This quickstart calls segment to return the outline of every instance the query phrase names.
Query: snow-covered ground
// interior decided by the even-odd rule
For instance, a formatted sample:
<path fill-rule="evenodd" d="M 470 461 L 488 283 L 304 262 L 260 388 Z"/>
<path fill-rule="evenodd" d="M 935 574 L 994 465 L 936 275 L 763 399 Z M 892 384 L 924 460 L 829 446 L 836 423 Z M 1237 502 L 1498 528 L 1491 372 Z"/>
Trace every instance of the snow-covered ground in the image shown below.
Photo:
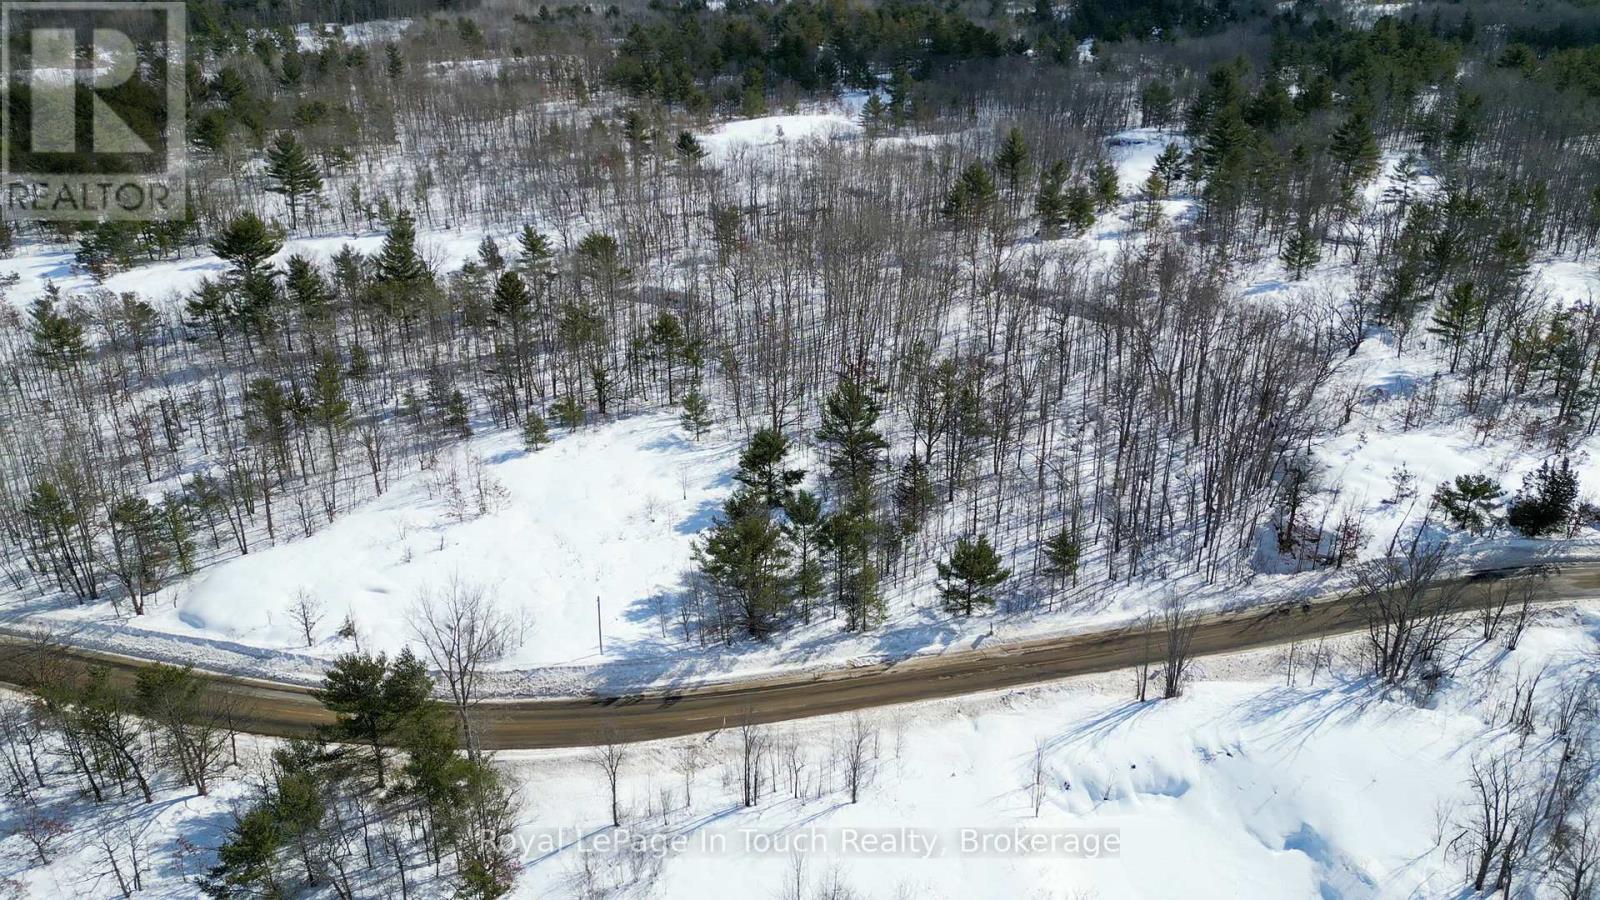
<path fill-rule="evenodd" d="M 514 752 L 497 757 L 520 781 L 522 870 L 513 897 L 722 897 L 734 883 L 743 896 L 778 896 L 796 878 L 791 848 L 805 850 L 800 876 L 808 898 L 837 883 L 864 897 L 968 897 L 1401 898 L 1457 896 L 1463 866 L 1446 846 L 1469 814 L 1468 778 L 1473 761 L 1511 751 L 1530 780 L 1560 751 L 1548 716 L 1562 692 L 1593 682 L 1600 645 L 1600 606 L 1544 613 L 1513 650 L 1465 639 L 1466 655 L 1423 706 L 1383 693 L 1357 671 L 1357 642 L 1331 643 L 1314 671 L 1312 647 L 1300 647 L 1292 675 L 1282 650 L 1203 660 L 1183 698 L 1139 704 L 1131 700 L 1132 672 L 1118 672 L 1041 687 L 875 711 L 861 719 L 873 735 L 859 802 L 850 804 L 840 749 L 855 727 L 851 716 L 824 718 L 766 729 L 768 772 L 759 804 L 741 805 L 738 730 L 629 747 L 620 785 L 624 829 L 610 828 L 607 788 L 588 751 Z M 231 779 L 208 800 L 166 790 L 152 806 L 117 800 L 99 811 L 100 819 L 140 829 L 155 863 L 145 896 L 193 897 L 185 878 L 203 871 L 243 785 Z M 28 865 L 20 838 L 0 838 L 0 879 L 19 879 L 27 896 L 113 896 L 88 818 L 82 818 L 50 866 Z M 1535 730 L 1525 741 L 1504 726 L 1513 687 L 1541 671 Z M 1016 852 L 1016 836 L 1054 841 L 1061 852 Z M 1037 816 L 1033 791 L 1036 752 L 1044 775 Z M 989 840 L 988 853 L 963 852 L 963 841 Z M 890 838 L 903 842 L 896 851 L 866 844 Z M 689 746 L 698 762 L 683 765 Z"/>

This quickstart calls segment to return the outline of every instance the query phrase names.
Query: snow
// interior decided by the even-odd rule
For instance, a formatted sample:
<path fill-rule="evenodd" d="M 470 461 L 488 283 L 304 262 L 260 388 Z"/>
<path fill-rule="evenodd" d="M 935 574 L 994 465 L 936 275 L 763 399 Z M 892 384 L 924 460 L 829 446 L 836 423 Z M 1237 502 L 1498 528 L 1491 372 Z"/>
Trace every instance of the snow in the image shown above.
<path fill-rule="evenodd" d="M 814 890 L 834 871 L 862 896 L 1182 898 L 1447 896 L 1459 889 L 1459 869 L 1437 840 L 1441 815 L 1456 816 L 1466 798 L 1467 770 L 1475 756 L 1516 746 L 1516 738 L 1485 722 L 1516 676 L 1549 666 L 1551 692 L 1588 677 L 1599 621 L 1590 606 L 1533 628 L 1515 653 L 1482 646 L 1425 709 L 1385 696 L 1343 665 L 1312 680 L 1305 666 L 1288 686 L 1281 651 L 1205 661 L 1213 678 L 1192 685 L 1181 700 L 1138 704 L 1130 700 L 1131 673 L 1121 672 L 1052 687 L 916 705 L 872 715 L 881 732 L 871 779 L 858 804 L 849 805 L 827 760 L 850 723 L 847 717 L 813 720 L 780 730 L 780 746 L 792 742 L 807 768 L 802 781 L 827 785 L 823 795 L 794 799 L 785 784 L 754 809 L 737 804 L 736 734 L 696 738 L 716 760 L 694 786 L 695 808 L 684 811 L 670 743 L 636 747 L 623 780 L 624 824 L 639 845 L 666 834 L 682 837 L 683 850 L 665 854 L 653 884 L 633 882 L 635 896 L 715 896 L 735 880 L 750 894 L 775 894 L 792 873 L 788 846 L 808 847 L 805 878 Z M 643 867 L 634 855 L 597 848 L 595 838 L 611 836 L 600 777 L 579 752 L 505 754 L 539 808 L 518 837 L 530 848 L 557 832 L 570 838 L 558 852 L 532 855 L 515 897 L 571 892 L 583 847 L 610 863 L 609 878 Z M 1038 835 L 1118 836 L 1120 850 L 1097 857 L 962 854 L 962 833 L 1011 833 L 1014 828 Z M 852 834 L 922 837 L 938 844 L 901 853 L 868 853 L 847 844 Z M 1028 794 L 1034 749 L 1043 745 L 1048 793 L 1036 819 Z M 1527 745 L 1529 770 L 1554 744 L 1543 732 Z M 662 822 L 659 798 L 663 789 L 676 797 Z"/>
<path fill-rule="evenodd" d="M 403 35 L 413 21 L 408 18 L 367 21 L 343 25 L 330 23 L 318 26 L 308 23 L 301 23 L 295 27 L 295 36 L 301 50 L 317 50 L 335 34 L 342 34 L 344 43 L 351 45 L 364 45 L 393 42 Z"/>
<path fill-rule="evenodd" d="M 833 140 L 851 137 L 862 131 L 858 116 L 859 103 L 865 103 L 865 94 L 830 105 L 818 111 L 764 116 L 733 121 L 721 125 L 709 132 L 697 136 L 712 162 L 726 162 L 740 150 L 773 148 L 786 143 L 813 140 Z"/>
<path fill-rule="evenodd" d="M 454 519 L 438 491 L 429 492 L 429 472 L 411 476 L 309 539 L 285 543 L 209 569 L 176 592 L 176 601 L 138 624 L 142 627 L 273 647 L 293 648 L 304 644 L 285 608 L 302 589 L 323 600 L 328 611 L 315 656 L 348 651 L 348 645 L 330 636 L 347 614 L 369 635 L 370 647 L 394 652 L 408 637 L 407 613 L 421 588 L 441 589 L 455 575 L 490 588 L 502 608 L 527 621 L 527 641 L 502 665 L 533 668 L 596 659 L 596 600 L 599 596 L 608 659 L 656 649 L 662 627 L 652 612 L 652 600 L 675 590 L 692 541 L 726 491 L 736 448 L 725 441 L 696 445 L 684 438 L 673 417 L 645 416 L 566 436 L 538 452 L 524 451 L 514 435 L 501 432 L 470 443 L 464 452 L 485 459 L 487 472 L 504 486 L 507 496 L 500 509 L 465 522 Z"/>
<path fill-rule="evenodd" d="M 1168 145 L 1175 143 L 1187 153 L 1189 145 L 1187 138 L 1177 132 L 1154 128 L 1139 128 L 1118 133 L 1106 141 L 1110 157 L 1118 172 L 1119 183 L 1125 196 L 1136 195 L 1142 188 L 1149 176 L 1157 158 Z"/>

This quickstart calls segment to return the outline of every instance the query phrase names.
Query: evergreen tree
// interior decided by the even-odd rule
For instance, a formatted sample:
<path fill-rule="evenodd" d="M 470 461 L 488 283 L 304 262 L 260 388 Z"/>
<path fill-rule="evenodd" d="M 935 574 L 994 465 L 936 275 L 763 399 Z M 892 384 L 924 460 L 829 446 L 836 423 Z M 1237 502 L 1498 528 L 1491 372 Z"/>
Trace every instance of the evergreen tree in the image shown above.
<path fill-rule="evenodd" d="M 530 411 L 525 418 L 522 427 L 523 444 L 528 451 L 538 451 L 550 442 L 546 420 L 536 411 Z"/>
<path fill-rule="evenodd" d="M 1102 159 L 1097 162 L 1092 172 L 1093 194 L 1097 212 L 1104 212 L 1116 206 L 1120 199 L 1120 188 L 1116 169 L 1109 161 Z"/>
<path fill-rule="evenodd" d="M 582 404 L 573 395 L 566 395 L 556 401 L 551 407 L 550 411 L 558 425 L 569 430 L 575 430 L 582 427 L 586 422 L 586 413 Z"/>
<path fill-rule="evenodd" d="M 1095 198 L 1086 187 L 1080 184 L 1074 184 L 1066 191 L 1066 225 L 1075 236 L 1083 236 L 1094 224 L 1097 217 Z"/>
<path fill-rule="evenodd" d="M 210 241 L 210 248 L 217 256 L 230 263 L 234 268 L 235 277 L 240 279 L 262 272 L 267 260 L 282 248 L 284 236 L 280 229 L 269 226 L 253 213 L 247 212 L 234 218 Z"/>
<path fill-rule="evenodd" d="M 939 592 L 948 611 L 970 617 L 976 606 L 994 606 L 995 599 L 990 592 L 1009 578 L 1010 570 L 1002 567 L 1000 558 L 985 536 L 980 536 L 974 541 L 960 537 L 947 560 L 936 563 L 939 580 Z"/>
<path fill-rule="evenodd" d="M 674 144 L 674 149 L 680 158 L 690 165 L 695 165 L 706 159 L 707 153 L 694 134 L 688 131 L 680 131 Z"/>
<path fill-rule="evenodd" d="M 1173 109 L 1175 102 L 1175 97 L 1171 87 L 1162 81 L 1153 80 L 1146 83 L 1141 90 L 1139 100 L 1141 123 L 1144 127 L 1165 128 L 1172 120 Z"/>
<path fill-rule="evenodd" d="M 1332 134 L 1330 140 L 1330 154 L 1341 166 L 1347 182 L 1357 184 L 1364 182 L 1376 172 L 1379 161 L 1379 148 L 1369 120 L 1363 113 L 1357 112 L 1350 115 Z"/>
<path fill-rule="evenodd" d="M 1428 332 L 1442 338 L 1451 348 L 1450 372 L 1455 372 L 1458 366 L 1461 352 L 1469 337 L 1480 328 L 1485 312 L 1485 303 L 1472 281 L 1464 280 L 1453 286 L 1435 310 Z"/>
<path fill-rule="evenodd" d="M 883 127 L 889 114 L 888 109 L 875 91 L 867 99 L 863 105 L 861 113 L 861 124 L 869 138 L 876 137 Z"/>
<path fill-rule="evenodd" d="M 868 483 L 881 463 L 888 443 L 876 427 L 881 411 L 881 405 L 873 389 L 850 377 L 842 377 L 825 401 L 816 441 L 824 448 L 834 480 L 855 490 Z"/>
<path fill-rule="evenodd" d="M 722 515 L 715 520 L 702 542 L 694 546 L 694 557 L 700 569 L 743 630 L 751 637 L 764 640 L 776 630 L 791 601 L 791 586 L 788 568 L 791 552 L 765 500 L 758 491 L 747 488 L 738 491 L 726 502 Z"/>
<path fill-rule="evenodd" d="M 498 244 L 492 236 L 485 235 L 477 249 L 478 261 L 487 272 L 497 276 L 506 269 L 506 262 Z"/>
<path fill-rule="evenodd" d="M 993 180 L 983 163 L 974 161 L 962 171 L 946 196 L 943 213 L 947 219 L 974 227 L 984 222 L 993 208 L 997 194 Z"/>
<path fill-rule="evenodd" d="M 1065 190 L 1067 179 L 1067 169 L 1063 162 L 1055 161 L 1041 175 L 1039 190 L 1035 198 L 1035 211 L 1039 218 L 1041 238 L 1049 239 L 1060 237 L 1067 223 L 1068 205 Z"/>
<path fill-rule="evenodd" d="M 879 526 L 873 515 L 875 504 L 871 485 L 857 485 L 845 495 L 840 507 L 826 520 L 822 533 L 823 542 L 833 555 L 836 605 L 846 612 L 846 630 L 861 632 L 871 629 L 882 619 L 884 612 L 879 569 L 872 552 L 879 536 Z"/>
<path fill-rule="evenodd" d="M 415 219 L 409 210 L 401 210 L 395 215 L 380 251 L 374 262 L 374 278 L 377 283 L 414 288 L 432 280 L 432 275 L 416 249 Z"/>
<path fill-rule="evenodd" d="M 532 305 L 532 296 L 522 277 L 517 272 L 507 271 L 501 274 L 495 283 L 492 296 L 491 307 L 499 324 L 509 327 L 519 336 L 522 328 L 529 316 Z"/>
<path fill-rule="evenodd" d="M 82 326 L 75 317 L 61 313 L 55 308 L 60 292 L 49 284 L 44 295 L 39 297 L 30 305 L 28 329 L 34 355 L 51 369 L 62 370 L 73 367 L 88 355 Z"/>
<path fill-rule="evenodd" d="M 791 544 L 795 558 L 792 586 L 794 596 L 799 605 L 802 620 L 809 623 L 813 604 L 824 594 L 823 571 L 820 558 L 821 536 L 824 523 L 821 501 L 813 494 L 804 490 L 795 490 L 785 506 L 788 521 L 783 527 L 784 534 Z"/>
<path fill-rule="evenodd" d="M 906 460 L 900 471 L 894 490 L 895 513 L 898 527 L 902 535 L 908 537 L 918 532 L 935 505 L 937 496 L 925 465 L 917 454 L 913 453 Z"/>
<path fill-rule="evenodd" d="M 519 264 L 525 277 L 537 284 L 553 273 L 554 250 L 549 239 L 529 224 L 523 228 L 518 237 L 520 249 Z"/>
<path fill-rule="evenodd" d="M 1009 192 L 1015 195 L 1027 173 L 1029 150 L 1024 136 L 1019 128 L 1013 126 L 1006 134 L 994 160 L 995 170 L 1004 181 Z"/>
<path fill-rule="evenodd" d="M 793 488 L 804 479 L 804 470 L 786 468 L 784 464 L 790 449 L 790 440 L 775 428 L 762 428 L 755 433 L 741 455 L 735 480 L 749 488 L 771 509 L 783 506 Z"/>
<path fill-rule="evenodd" d="M 406 61 L 399 47 L 395 44 L 388 44 L 385 48 L 385 71 L 390 81 L 398 81 L 403 75 L 406 69 Z"/>
<path fill-rule="evenodd" d="M 1081 556 L 1081 544 L 1073 531 L 1067 528 L 1063 528 L 1047 539 L 1042 547 L 1046 563 L 1046 572 L 1053 578 L 1060 580 L 1070 579 L 1076 586 Z"/>
<path fill-rule="evenodd" d="M 896 128 L 902 127 L 909 122 L 911 115 L 911 94 L 915 84 L 909 72 L 903 65 L 893 70 L 888 88 L 889 101 L 888 106 L 890 120 Z"/>
<path fill-rule="evenodd" d="M 1185 171 L 1185 155 L 1182 149 L 1177 143 L 1169 142 L 1158 155 L 1152 167 L 1152 174 L 1160 176 L 1164 183 L 1170 187 L 1176 185 L 1178 181 L 1184 177 Z"/>
<path fill-rule="evenodd" d="M 692 387 L 682 400 L 682 412 L 680 416 L 680 422 L 683 428 L 690 433 L 695 440 L 700 440 L 710 428 L 713 423 L 708 400 L 700 391 L 698 387 Z"/>
<path fill-rule="evenodd" d="M 335 297 L 333 289 L 315 263 L 303 256 L 296 254 L 287 259 L 284 280 L 285 295 L 299 311 L 303 319 L 308 323 L 321 324 L 330 320 L 331 305 Z"/>
<path fill-rule="evenodd" d="M 292 132 L 278 132 L 267 151 L 267 160 L 264 172 L 269 181 L 266 190 L 283 195 L 289 210 L 292 229 L 298 227 L 298 214 L 303 202 L 319 193 L 323 187 L 323 180 L 316 167 Z"/>
<path fill-rule="evenodd" d="M 256 897 L 277 898 L 287 896 L 278 871 L 277 857 L 283 846 L 283 835 L 272 809 L 265 804 L 255 806 L 236 817 L 217 853 L 217 861 L 199 881 L 200 890 L 208 896 L 216 898 Z"/>
<path fill-rule="evenodd" d="M 1547 460 L 1525 478 L 1522 488 L 1510 505 L 1507 512 L 1507 523 L 1527 537 L 1544 537 L 1558 532 L 1570 521 L 1579 493 L 1578 477 L 1564 456 L 1554 465 Z"/>
<path fill-rule="evenodd" d="M 113 553 L 112 571 L 121 586 L 135 616 L 143 616 L 148 598 L 162 587 L 173 566 L 175 555 L 167 540 L 168 534 L 159 509 L 141 496 L 129 495 L 115 502 L 108 511 L 107 518 Z"/>
<path fill-rule="evenodd" d="M 1307 226 L 1302 224 L 1285 239 L 1280 255 L 1280 260 L 1290 275 L 1291 280 L 1298 281 L 1304 277 L 1305 273 L 1320 261 L 1320 242 Z"/>
<path fill-rule="evenodd" d="M 458 389 L 452 391 L 444 406 L 440 427 L 448 434 L 463 439 L 471 436 L 473 432 L 470 422 L 470 407 L 464 394 Z"/>
<path fill-rule="evenodd" d="M 329 729 L 333 739 L 364 746 L 368 749 L 377 785 L 381 788 L 387 783 L 385 761 L 388 747 L 407 724 L 430 709 L 433 682 L 422 662 L 407 647 L 391 661 L 386 655 L 348 654 L 337 658 L 325 675 L 322 686 L 312 694 L 338 719 Z"/>
<path fill-rule="evenodd" d="M 1444 482 L 1438 486 L 1433 499 L 1454 526 L 1478 534 L 1487 529 L 1494 519 L 1494 506 L 1505 493 L 1497 482 L 1487 476 L 1470 474 L 1458 476 L 1451 482 Z"/>

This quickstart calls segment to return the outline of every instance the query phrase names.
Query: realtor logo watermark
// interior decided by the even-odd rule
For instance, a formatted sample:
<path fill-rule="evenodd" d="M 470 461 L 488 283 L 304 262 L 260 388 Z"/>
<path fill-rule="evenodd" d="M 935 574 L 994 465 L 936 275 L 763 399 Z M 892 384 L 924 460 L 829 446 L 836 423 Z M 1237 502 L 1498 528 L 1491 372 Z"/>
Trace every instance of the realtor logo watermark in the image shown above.
<path fill-rule="evenodd" d="M 962 858 L 1099 860 L 1120 858 L 1123 840 L 1118 828 L 1012 826 L 995 828 L 962 827 L 942 829 L 906 826 L 868 827 L 802 827 L 778 830 L 745 828 L 663 832 L 620 828 L 588 832 L 572 827 L 540 828 L 508 836 L 509 849 L 527 863 L 568 849 L 603 856 L 629 855 L 662 858 L 670 856 L 789 856 L 794 854 L 835 858 L 868 857 L 925 859 Z"/>
<path fill-rule="evenodd" d="M 0 106 L 0 175 L 3 179 L 3 213 L 7 219 L 84 220 L 170 220 L 184 215 L 185 132 L 185 8 L 183 2 L 96 2 L 28 2 L 0 0 L 0 63 L 5 97 Z"/>

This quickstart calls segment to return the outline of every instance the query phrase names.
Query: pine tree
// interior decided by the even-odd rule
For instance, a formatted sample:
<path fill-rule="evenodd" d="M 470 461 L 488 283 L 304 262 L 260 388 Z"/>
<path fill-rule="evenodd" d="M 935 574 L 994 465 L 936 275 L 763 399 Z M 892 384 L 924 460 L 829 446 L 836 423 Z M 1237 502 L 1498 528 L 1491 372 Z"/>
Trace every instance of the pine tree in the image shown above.
<path fill-rule="evenodd" d="M 485 235 L 477 249 L 478 261 L 484 269 L 492 275 L 497 276 L 506 268 L 506 262 L 499 245 L 491 235 Z"/>
<path fill-rule="evenodd" d="M 873 389 L 852 378 L 846 377 L 840 379 L 825 402 L 816 441 L 823 447 L 835 480 L 855 490 L 868 483 L 881 463 L 888 443 L 876 427 L 881 411 L 881 405 Z"/>
<path fill-rule="evenodd" d="M 1485 300 L 1476 290 L 1473 281 L 1465 280 L 1453 286 L 1435 310 L 1428 332 L 1442 338 L 1451 348 L 1450 372 L 1455 372 L 1458 366 L 1461 352 L 1468 338 L 1481 327 L 1485 311 Z"/>
<path fill-rule="evenodd" d="M 348 654 L 336 659 L 325 675 L 322 685 L 312 695 L 337 717 L 330 731 L 336 739 L 368 747 L 377 786 L 383 788 L 386 784 L 386 750 L 411 720 L 430 709 L 433 683 L 421 661 L 406 647 L 391 661 L 386 655 Z"/>
<path fill-rule="evenodd" d="M 1029 150 L 1024 136 L 1019 128 L 1013 126 L 1006 134 L 994 160 L 994 166 L 996 171 L 1004 181 L 1009 192 L 1014 196 L 1027 173 Z"/>
<path fill-rule="evenodd" d="M 1047 539 L 1042 549 L 1046 562 L 1046 572 L 1053 578 L 1060 580 L 1070 579 L 1076 587 L 1081 555 L 1081 544 L 1073 531 L 1067 528 L 1063 528 Z"/>
<path fill-rule="evenodd" d="M 289 208 L 292 229 L 298 227 L 298 214 L 303 200 L 313 197 L 323 189 L 323 180 L 303 147 L 291 132 L 278 132 L 267 151 L 267 163 L 264 171 L 269 181 L 266 190 L 283 195 Z"/>
<path fill-rule="evenodd" d="M 332 350 L 322 352 L 313 375 L 311 396 L 307 413 L 310 421 L 324 430 L 331 458 L 337 468 L 339 437 L 352 423 L 351 405 L 344 391 L 344 375 L 337 356 Z"/>
<path fill-rule="evenodd" d="M 1086 233 L 1095 223 L 1097 216 L 1095 199 L 1086 186 L 1075 184 L 1066 191 L 1066 224 L 1074 236 L 1080 236 Z"/>
<path fill-rule="evenodd" d="M 793 488 L 804 479 L 804 470 L 785 468 L 785 461 L 790 449 L 789 439 L 777 430 L 769 427 L 758 430 L 753 436 L 740 457 L 738 470 L 734 476 L 735 480 L 749 488 L 771 509 L 783 506 Z"/>
<path fill-rule="evenodd" d="M 813 603 L 824 594 L 823 571 L 820 558 L 821 536 L 824 523 L 821 501 L 813 494 L 804 490 L 795 490 L 785 507 L 788 521 L 783 527 L 784 534 L 792 546 L 795 558 L 792 586 L 793 593 L 799 604 L 803 621 L 809 622 Z"/>
<path fill-rule="evenodd" d="M 904 126 L 911 118 L 911 94 L 914 86 L 914 82 L 909 72 L 903 65 L 893 70 L 888 88 L 889 101 L 888 106 L 891 123 L 897 128 Z"/>
<path fill-rule="evenodd" d="M 33 301 L 29 309 L 29 322 L 28 329 L 34 355 L 52 369 L 61 370 L 73 367 L 87 356 L 88 350 L 82 325 L 73 316 L 60 313 L 55 307 L 59 292 L 50 284 L 44 294 Z"/>
<path fill-rule="evenodd" d="M 1161 81 L 1153 80 L 1146 83 L 1141 90 L 1139 100 L 1141 123 L 1144 127 L 1163 128 L 1171 122 L 1175 97 L 1171 87 Z"/>
<path fill-rule="evenodd" d="M 896 521 L 902 535 L 908 537 L 918 532 L 935 505 L 937 496 L 925 465 L 919 456 L 914 453 L 906 459 L 895 485 L 894 496 Z"/>
<path fill-rule="evenodd" d="M 1120 187 L 1116 169 L 1109 161 L 1102 159 L 1097 162 L 1092 173 L 1093 192 L 1097 212 L 1104 212 L 1116 206 L 1120 199 Z"/>
<path fill-rule="evenodd" d="M 680 158 L 690 165 L 695 165 L 706 159 L 707 153 L 693 133 L 688 131 L 680 131 L 675 141 L 674 148 Z"/>
<path fill-rule="evenodd" d="M 1505 493 L 1498 483 L 1485 475 L 1469 474 L 1457 476 L 1452 482 L 1441 483 L 1435 492 L 1433 499 L 1454 526 L 1478 534 L 1487 529 L 1494 519 L 1494 506 Z"/>
<path fill-rule="evenodd" d="M 723 514 L 714 521 L 703 542 L 694 545 L 694 558 L 705 577 L 726 600 L 738 624 L 749 636 L 764 640 L 775 631 L 791 604 L 790 581 L 788 567 L 791 551 L 765 500 L 757 491 L 746 488 L 736 492 L 725 504 Z"/>
<path fill-rule="evenodd" d="M 269 226 L 255 214 L 247 212 L 234 218 L 209 243 L 214 254 L 233 265 L 235 277 L 241 279 L 261 272 L 267 260 L 282 248 L 284 237 L 281 229 Z"/>
<path fill-rule="evenodd" d="M 530 411 L 524 419 L 522 430 L 523 443 L 525 448 L 530 451 L 538 451 L 548 444 L 550 440 L 546 420 L 536 411 Z"/>
<path fill-rule="evenodd" d="M 385 70 L 388 77 L 391 81 L 398 81 L 403 75 L 406 69 L 405 59 L 397 44 L 388 44 L 385 48 Z"/>
<path fill-rule="evenodd" d="M 432 280 L 432 275 L 416 249 L 415 219 L 408 210 L 401 210 L 395 216 L 374 264 L 374 278 L 377 283 L 407 287 L 415 287 Z"/>
<path fill-rule="evenodd" d="M 980 535 L 975 542 L 963 537 L 958 540 L 948 559 L 936 564 L 939 581 L 939 591 L 947 611 L 970 617 L 976 606 L 994 606 L 995 599 L 990 592 L 1009 578 L 1011 571 L 1002 567 L 1000 558 L 985 536 Z"/>
<path fill-rule="evenodd" d="M 582 404 L 571 394 L 558 399 L 551 407 L 550 412 L 559 426 L 572 430 L 582 427 L 586 421 L 586 413 Z"/>
<path fill-rule="evenodd" d="M 1379 147 L 1370 123 L 1366 116 L 1359 111 L 1350 115 L 1332 134 L 1330 140 L 1330 154 L 1341 166 L 1348 183 L 1357 184 L 1364 182 L 1376 172 L 1379 160 Z"/>
<path fill-rule="evenodd" d="M 823 543 L 833 554 L 836 604 L 845 611 L 847 631 L 866 632 L 882 620 L 884 609 L 880 585 L 880 573 L 872 552 L 879 536 L 879 526 L 873 515 L 875 503 L 870 485 L 858 485 L 846 494 L 838 509 L 827 518 L 822 530 Z"/>
<path fill-rule="evenodd" d="M 531 225 L 523 226 L 518 238 L 520 249 L 519 264 L 525 277 L 537 283 L 553 273 L 554 250 L 549 239 L 538 231 Z"/>
<path fill-rule="evenodd" d="M 1579 493 L 1578 475 L 1572 470 L 1569 460 L 1563 457 L 1554 465 L 1547 460 L 1525 478 L 1523 486 L 1508 508 L 1507 523 L 1527 537 L 1544 537 L 1560 531 L 1570 521 Z"/>
<path fill-rule="evenodd" d="M 248 896 L 281 897 L 286 895 L 278 869 L 277 857 L 283 846 L 283 835 L 271 806 L 263 804 L 252 807 L 236 817 L 217 853 L 217 861 L 198 882 L 201 892 L 218 899 Z"/>
<path fill-rule="evenodd" d="M 172 568 L 175 554 L 167 541 L 167 534 L 159 509 L 140 496 L 128 495 L 111 505 L 107 517 L 113 553 L 112 572 L 121 586 L 135 616 L 143 615 L 148 597 L 160 589 Z"/>
<path fill-rule="evenodd" d="M 1169 142 L 1157 157 L 1152 167 L 1152 174 L 1159 175 L 1165 184 L 1170 188 L 1183 178 L 1185 173 L 1185 155 L 1181 147 L 1176 142 Z"/>
<path fill-rule="evenodd" d="M 876 137 L 883 127 L 888 116 L 888 109 L 875 91 L 867 99 L 863 105 L 861 113 L 861 124 L 869 138 Z"/>
<path fill-rule="evenodd" d="M 713 423 L 707 398 L 701 393 L 698 387 L 692 387 L 682 399 L 682 412 L 680 416 L 680 423 L 684 429 L 690 433 L 695 440 L 700 440 L 710 428 Z"/>
<path fill-rule="evenodd" d="M 303 256 L 296 254 L 287 259 L 284 283 L 286 295 L 299 311 L 305 322 L 321 324 L 329 320 L 334 294 L 332 288 L 315 263 Z"/>
<path fill-rule="evenodd" d="M 1039 218 L 1041 238 L 1053 239 L 1061 235 L 1067 223 L 1068 205 L 1064 191 L 1067 179 L 1067 170 L 1064 162 L 1058 161 L 1051 164 L 1041 175 L 1039 190 L 1035 198 L 1035 211 Z"/>
<path fill-rule="evenodd" d="M 521 328 L 529 316 L 532 304 L 532 297 L 524 280 L 517 272 L 505 271 L 496 280 L 491 299 L 491 307 L 499 324 L 512 329 L 515 334 L 520 335 Z"/>
<path fill-rule="evenodd" d="M 464 394 L 458 389 L 451 392 L 440 421 L 440 427 L 447 433 L 460 438 L 470 437 L 473 433 L 470 421 L 469 405 Z"/>
<path fill-rule="evenodd" d="M 1320 261 L 1320 242 L 1307 226 L 1302 224 L 1285 239 L 1279 258 L 1293 281 L 1299 281 L 1304 277 L 1305 273 Z"/>
<path fill-rule="evenodd" d="M 993 180 L 983 163 L 974 161 L 963 170 L 947 194 L 943 210 L 945 217 L 953 221 L 975 226 L 985 221 L 994 205 L 997 194 Z"/>

